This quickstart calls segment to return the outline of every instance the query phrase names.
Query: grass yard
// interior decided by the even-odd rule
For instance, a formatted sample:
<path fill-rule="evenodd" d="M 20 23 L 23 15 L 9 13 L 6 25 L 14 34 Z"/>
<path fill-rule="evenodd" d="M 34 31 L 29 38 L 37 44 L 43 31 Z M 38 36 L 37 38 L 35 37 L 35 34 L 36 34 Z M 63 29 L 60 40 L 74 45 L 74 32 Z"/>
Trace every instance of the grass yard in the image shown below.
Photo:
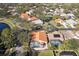
<path fill-rule="evenodd" d="M 39 52 L 39 54 L 37 55 L 42 56 L 54 56 L 53 53 L 53 51 L 51 50 L 47 50 Z"/>

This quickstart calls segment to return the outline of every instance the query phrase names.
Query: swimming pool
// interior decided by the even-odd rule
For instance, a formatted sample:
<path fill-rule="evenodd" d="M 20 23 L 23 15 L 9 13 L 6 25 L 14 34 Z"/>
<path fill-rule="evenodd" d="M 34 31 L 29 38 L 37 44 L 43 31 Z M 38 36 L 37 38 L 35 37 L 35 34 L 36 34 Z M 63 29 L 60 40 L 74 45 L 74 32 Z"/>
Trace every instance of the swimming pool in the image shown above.
<path fill-rule="evenodd" d="M 3 29 L 7 28 L 11 28 L 10 27 L 8 24 L 4 23 L 0 23 L 0 33 Z"/>

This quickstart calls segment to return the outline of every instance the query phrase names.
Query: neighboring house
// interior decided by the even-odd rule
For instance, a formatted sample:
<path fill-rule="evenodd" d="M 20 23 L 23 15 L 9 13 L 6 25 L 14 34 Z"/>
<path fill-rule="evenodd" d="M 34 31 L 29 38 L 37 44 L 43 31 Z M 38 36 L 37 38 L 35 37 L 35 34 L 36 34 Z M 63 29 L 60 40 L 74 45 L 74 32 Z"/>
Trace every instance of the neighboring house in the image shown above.
<path fill-rule="evenodd" d="M 72 28 L 75 28 L 74 24 L 75 25 L 78 23 L 74 20 L 70 19 L 65 21 L 67 23 L 65 24 L 69 24 Z"/>
<path fill-rule="evenodd" d="M 75 36 L 76 34 L 77 39 L 79 39 L 79 31 L 76 31 Z"/>
<path fill-rule="evenodd" d="M 57 45 L 61 44 L 61 43 L 64 39 L 62 34 L 60 32 L 56 31 L 52 33 L 50 33 L 48 34 L 48 38 L 51 45 Z"/>
<path fill-rule="evenodd" d="M 59 18 L 57 19 L 55 19 L 55 23 L 61 24 L 65 22 L 61 19 Z"/>
<path fill-rule="evenodd" d="M 38 19 L 36 16 L 30 16 L 28 19 L 28 21 L 34 21 Z"/>
<path fill-rule="evenodd" d="M 73 39 L 75 36 L 73 32 L 68 30 L 69 31 L 62 32 L 63 36 L 64 36 L 65 40 Z"/>
<path fill-rule="evenodd" d="M 24 19 L 28 21 L 36 20 L 39 19 L 35 16 L 30 16 L 29 12 L 24 12 L 20 14 L 20 18 Z"/>
<path fill-rule="evenodd" d="M 34 24 L 38 25 L 42 25 L 43 23 L 43 21 L 38 18 L 34 16 L 33 16 L 29 18 L 29 21 Z"/>
<path fill-rule="evenodd" d="M 64 13 L 64 9 L 60 7 L 58 8 L 56 8 L 54 12 L 54 15 L 62 15 L 60 14 Z"/>
<path fill-rule="evenodd" d="M 65 28 L 72 27 L 70 28 L 75 28 L 74 24 L 75 25 L 78 24 L 77 21 L 71 19 L 63 21 L 62 19 L 58 18 L 59 19 L 55 19 L 55 23 L 63 25 Z"/>
<path fill-rule="evenodd" d="M 21 13 L 20 18 L 23 18 L 21 19 L 26 20 L 32 22 L 33 24 L 42 25 L 43 23 L 44 22 L 35 16 L 30 16 L 28 12 L 24 12 L 26 13 Z"/>
<path fill-rule="evenodd" d="M 54 10 L 51 9 L 45 14 L 49 15 L 53 15 L 54 14 Z"/>
<path fill-rule="evenodd" d="M 66 24 L 62 19 L 58 18 L 59 19 L 55 19 L 55 23 L 57 24 L 61 24 L 62 25 L 66 28 L 68 28 Z"/>
<path fill-rule="evenodd" d="M 75 33 L 71 32 L 73 31 L 67 30 L 69 31 L 62 32 L 63 36 L 64 36 L 65 40 L 74 39 L 79 39 L 79 32 L 78 31 Z"/>
<path fill-rule="evenodd" d="M 60 11 L 59 8 L 56 8 L 54 12 L 54 15 L 60 15 Z"/>
<path fill-rule="evenodd" d="M 55 19 L 55 23 L 57 24 L 61 24 L 62 25 L 66 23 L 61 19 L 59 18 L 57 19 Z"/>
<path fill-rule="evenodd" d="M 74 18 L 75 15 L 72 13 L 68 13 L 66 17 L 69 18 Z"/>
<path fill-rule="evenodd" d="M 78 30 L 75 34 L 78 38 L 79 36 L 79 32 Z"/>
<path fill-rule="evenodd" d="M 28 20 L 34 24 L 38 25 L 42 25 L 43 23 L 44 22 L 35 16 L 31 16 Z"/>
<path fill-rule="evenodd" d="M 20 14 L 20 18 L 23 18 L 21 19 L 26 20 L 30 17 L 28 12 L 24 12 Z"/>
<path fill-rule="evenodd" d="M 43 50 L 48 49 L 47 45 L 47 41 L 48 42 L 46 33 L 43 31 L 38 31 L 36 32 L 32 32 L 32 37 L 30 45 L 30 47 L 34 49 L 35 50 Z"/>
<path fill-rule="evenodd" d="M 42 25 L 43 25 L 43 21 L 42 21 L 39 19 L 37 20 L 32 21 L 33 24 Z"/>
<path fill-rule="evenodd" d="M 64 13 L 64 9 L 61 7 L 59 7 L 60 13 L 60 14 Z"/>
<path fill-rule="evenodd" d="M 30 16 L 33 12 L 34 13 L 35 10 L 34 9 L 30 9 L 29 12 Z"/>
<path fill-rule="evenodd" d="M 62 13 L 60 16 L 62 17 L 66 17 L 67 14 L 66 13 Z"/>

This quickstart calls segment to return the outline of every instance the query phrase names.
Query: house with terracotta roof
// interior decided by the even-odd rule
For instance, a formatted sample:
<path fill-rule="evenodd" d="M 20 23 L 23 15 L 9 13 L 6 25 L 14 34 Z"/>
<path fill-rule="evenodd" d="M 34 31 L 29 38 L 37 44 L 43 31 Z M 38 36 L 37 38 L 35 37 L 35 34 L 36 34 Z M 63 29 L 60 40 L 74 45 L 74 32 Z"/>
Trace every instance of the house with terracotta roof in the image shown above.
<path fill-rule="evenodd" d="M 21 19 L 26 20 L 32 22 L 34 24 L 38 25 L 42 25 L 43 23 L 44 22 L 35 16 L 31 16 L 30 17 L 29 12 L 25 12 L 20 14 L 20 18 L 23 18 Z"/>
<path fill-rule="evenodd" d="M 43 21 L 39 19 L 32 21 L 33 24 L 39 25 L 43 25 Z"/>
<path fill-rule="evenodd" d="M 51 46 L 54 45 L 58 45 L 62 43 L 62 41 L 64 41 L 63 35 L 59 32 L 58 31 L 54 31 L 56 32 L 48 33 L 49 44 L 50 42 Z"/>
<path fill-rule="evenodd" d="M 31 23 L 38 25 L 42 25 L 43 23 L 44 22 L 35 16 L 31 16 L 28 20 L 32 22 Z"/>
<path fill-rule="evenodd" d="M 43 50 L 48 49 L 47 45 L 47 41 L 48 42 L 46 33 L 43 31 L 38 31 L 36 32 L 32 32 L 31 43 L 30 42 L 30 47 L 36 50 Z"/>
<path fill-rule="evenodd" d="M 28 20 L 29 16 L 30 17 L 28 12 L 23 12 L 20 14 L 20 18 L 22 18 L 24 20 Z"/>

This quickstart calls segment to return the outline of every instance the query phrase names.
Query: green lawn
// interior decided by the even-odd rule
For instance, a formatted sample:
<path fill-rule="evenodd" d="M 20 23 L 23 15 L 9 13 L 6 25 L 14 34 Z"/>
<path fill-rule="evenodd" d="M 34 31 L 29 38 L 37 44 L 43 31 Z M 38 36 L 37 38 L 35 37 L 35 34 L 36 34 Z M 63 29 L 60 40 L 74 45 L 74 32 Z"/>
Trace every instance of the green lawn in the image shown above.
<path fill-rule="evenodd" d="M 39 52 L 38 56 L 54 56 L 53 53 L 53 51 L 51 50 L 47 50 Z"/>

